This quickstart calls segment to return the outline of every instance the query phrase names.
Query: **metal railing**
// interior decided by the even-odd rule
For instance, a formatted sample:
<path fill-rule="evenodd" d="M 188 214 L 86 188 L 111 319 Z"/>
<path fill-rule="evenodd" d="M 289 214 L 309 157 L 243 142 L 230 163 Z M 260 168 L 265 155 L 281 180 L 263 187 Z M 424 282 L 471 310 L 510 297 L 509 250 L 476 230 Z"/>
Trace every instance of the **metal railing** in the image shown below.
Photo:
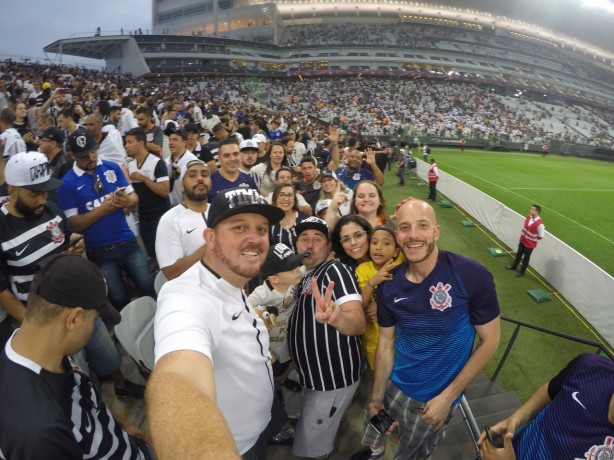
<path fill-rule="evenodd" d="M 507 359 L 516 341 L 521 328 L 524 327 L 543 333 L 586 345 L 595 347 L 597 353 L 602 353 L 614 362 L 614 355 L 601 343 L 545 328 L 521 321 L 501 316 L 501 320 L 515 324 L 516 326 L 498 365 L 490 380 L 495 382 Z M 467 400 L 463 394 L 463 396 L 458 407 L 465 426 L 470 436 L 476 455 L 480 453 L 477 444 L 477 440 L 480 436 L 480 430 Z"/>
<path fill-rule="evenodd" d="M 491 378 L 492 383 L 496 380 L 504 365 L 515 343 L 521 328 L 524 327 L 571 341 L 595 347 L 596 349 L 596 353 L 602 353 L 607 356 L 610 360 L 614 361 L 614 355 L 601 343 L 545 328 L 521 321 L 501 316 L 501 320 L 512 323 L 516 325 L 511 338 L 502 356 L 496 369 Z"/>

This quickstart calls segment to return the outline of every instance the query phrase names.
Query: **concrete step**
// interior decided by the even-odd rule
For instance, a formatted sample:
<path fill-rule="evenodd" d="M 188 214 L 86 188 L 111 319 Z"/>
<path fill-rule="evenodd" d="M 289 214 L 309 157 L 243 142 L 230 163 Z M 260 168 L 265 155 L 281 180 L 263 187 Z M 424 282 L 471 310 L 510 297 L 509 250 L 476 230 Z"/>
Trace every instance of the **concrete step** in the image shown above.
<path fill-rule="evenodd" d="M 484 382 L 475 384 L 468 386 L 465 392 L 466 399 L 468 400 L 470 405 L 472 400 L 481 398 L 487 396 L 499 394 L 503 393 L 504 391 L 498 382 L 492 382 L 488 381 Z"/>
<path fill-rule="evenodd" d="M 474 416 L 475 417 L 497 412 L 508 409 L 514 409 L 520 406 L 522 404 L 514 392 L 505 392 L 499 394 L 491 395 L 469 401 L 469 405 Z"/>
<path fill-rule="evenodd" d="M 460 443 L 449 445 L 445 445 L 442 443 L 435 451 L 430 458 L 432 460 L 475 460 L 477 454 L 471 444 L 465 443 Z"/>
<path fill-rule="evenodd" d="M 488 382 L 490 381 L 489 377 L 483 372 L 479 373 L 474 379 L 468 386 L 469 387 L 476 384 Z"/>

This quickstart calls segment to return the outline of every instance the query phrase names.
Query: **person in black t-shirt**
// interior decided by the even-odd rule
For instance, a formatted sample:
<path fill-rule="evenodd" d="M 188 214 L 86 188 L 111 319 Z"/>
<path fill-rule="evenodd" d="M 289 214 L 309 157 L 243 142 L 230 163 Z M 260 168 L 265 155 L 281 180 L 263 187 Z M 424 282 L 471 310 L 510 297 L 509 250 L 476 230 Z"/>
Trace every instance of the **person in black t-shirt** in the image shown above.
<path fill-rule="evenodd" d="M 148 152 L 146 146 L 146 135 L 144 130 L 140 128 L 133 128 L 126 133 L 125 146 L 128 155 L 134 159 L 128 166 L 131 181 L 135 191 L 139 198 L 138 210 L 139 214 L 139 231 L 149 257 L 156 259 L 155 248 L 156 232 L 159 220 L 170 208 L 169 198 L 170 186 L 168 171 L 164 162 L 161 158 Z"/>
<path fill-rule="evenodd" d="M 0 410 L 0 458 L 25 460 L 52 459 L 149 459 L 153 458 L 144 433 L 136 427 L 112 414 L 101 399 L 101 393 L 70 357 L 89 341 L 96 319 L 100 316 L 111 324 L 118 324 L 122 317 L 106 300 L 106 284 L 102 275 L 95 265 L 78 255 L 56 254 L 41 263 L 32 283 L 25 320 L 6 345 L 0 359 L 0 390 L 3 400 Z"/>

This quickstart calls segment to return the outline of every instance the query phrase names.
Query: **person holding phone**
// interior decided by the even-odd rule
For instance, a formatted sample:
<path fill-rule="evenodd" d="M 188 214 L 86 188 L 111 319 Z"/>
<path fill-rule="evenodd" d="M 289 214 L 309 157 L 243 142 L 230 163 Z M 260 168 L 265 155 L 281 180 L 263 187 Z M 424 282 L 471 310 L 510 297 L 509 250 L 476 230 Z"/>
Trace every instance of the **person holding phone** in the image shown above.
<path fill-rule="evenodd" d="M 560 373 L 548 382 L 539 387 L 529 399 L 509 417 L 491 427 L 487 427 L 478 441 L 482 460 L 526 460 L 537 459 L 544 460 L 607 459 L 614 458 L 614 362 L 608 358 L 592 354 L 582 354 L 570 361 Z"/>
<path fill-rule="evenodd" d="M 368 415 L 373 418 L 384 409 L 400 428 L 401 433 L 395 460 L 416 460 L 428 458 L 445 435 L 445 427 L 451 419 L 464 390 L 483 368 L 497 350 L 500 336 L 499 306 L 492 275 L 479 263 L 456 254 L 441 250 L 437 247 L 440 231 L 433 207 L 421 200 L 408 198 L 397 205 L 395 237 L 407 261 L 390 270 L 391 279 L 378 282 L 376 298 L 379 338 L 375 354 L 375 368 L 371 400 L 368 406 Z M 351 456 L 352 460 L 383 458 L 387 436 L 395 427 L 394 423 L 383 435 L 370 425 L 366 427 L 362 442 L 370 447 Z M 480 340 L 474 349 L 476 334 Z"/>
<path fill-rule="evenodd" d="M 67 252 L 80 255 L 85 248 L 79 234 L 70 233 L 65 215 L 55 203 L 48 201 L 48 194 L 59 187 L 63 182 L 53 177 L 46 157 L 41 153 L 29 152 L 16 154 L 7 164 L 7 181 L 9 185 L 10 201 L 2 207 L 0 215 L 0 234 L 2 238 L 0 253 L 0 333 L 0 346 L 4 345 L 12 333 L 11 323 L 22 323 L 26 314 L 25 303 L 27 302 L 30 285 L 39 262 L 60 252 Z M 144 387 L 133 383 L 124 378 L 119 366 L 121 358 L 102 320 L 98 319 L 90 339 L 84 347 L 91 370 L 100 378 L 110 378 L 115 384 L 115 392 L 117 396 L 143 398 Z M 37 175 L 32 175 L 31 171 L 37 171 Z"/>
<path fill-rule="evenodd" d="M 84 234 L 87 257 L 98 266 L 108 280 L 110 302 L 120 311 L 130 300 L 130 295 L 123 281 L 123 271 L 132 280 L 141 295 L 149 295 L 155 298 L 152 275 L 149 269 L 145 255 L 138 244 L 135 235 L 128 225 L 125 211 L 135 209 L 138 205 L 138 197 L 118 164 L 98 158 L 98 145 L 92 133 L 85 129 L 79 128 L 69 136 L 68 145 L 75 160 L 73 167 L 63 178 L 64 184 L 57 190 L 58 203 L 65 213 L 72 228 Z"/>

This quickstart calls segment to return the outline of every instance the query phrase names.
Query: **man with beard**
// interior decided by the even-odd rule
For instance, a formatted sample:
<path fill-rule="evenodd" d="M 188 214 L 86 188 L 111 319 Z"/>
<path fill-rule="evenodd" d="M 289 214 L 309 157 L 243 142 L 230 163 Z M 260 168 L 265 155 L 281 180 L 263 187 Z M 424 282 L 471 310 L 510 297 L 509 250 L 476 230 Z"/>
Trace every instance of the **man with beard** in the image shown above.
<path fill-rule="evenodd" d="M 166 283 L 160 291 L 154 326 L 156 367 L 148 383 L 148 420 L 156 451 L 160 458 L 208 458 L 227 437 L 212 436 L 207 427 L 211 426 L 210 416 L 217 417 L 220 411 L 227 422 L 236 446 L 234 453 L 250 459 L 264 459 L 266 443 L 270 435 L 268 427 L 274 395 L 268 331 L 247 299 L 242 289 L 248 281 L 258 275 L 269 250 L 269 228 L 283 217 L 283 210 L 266 203 L 256 190 L 236 188 L 221 191 L 211 204 L 204 233 L 206 245 L 203 259 L 178 278 Z M 224 422 L 219 420 L 215 426 L 220 429 Z"/>
<path fill-rule="evenodd" d="M 116 308 L 121 309 L 129 302 L 130 295 L 123 281 L 123 271 L 131 279 L 141 295 L 150 295 L 154 298 L 153 279 L 148 267 L 146 258 L 127 222 L 125 211 L 135 209 L 138 204 L 138 197 L 127 180 L 122 169 L 115 162 L 99 160 L 97 151 L 99 147 L 90 131 L 82 129 L 78 129 L 69 136 L 68 145 L 75 160 L 73 167 L 63 178 L 64 183 L 58 190 L 58 203 L 65 213 L 71 227 L 76 231 L 83 232 L 88 259 L 96 264 L 108 281 L 109 297 Z"/>
<path fill-rule="evenodd" d="M 47 194 L 60 186 L 62 182 L 52 177 L 46 157 L 42 153 L 30 152 L 15 155 L 7 165 L 7 178 L 11 200 L 1 208 L 0 219 L 0 290 L 0 304 L 11 315 L 0 322 L 0 343 L 4 344 L 10 335 L 10 316 L 19 322 L 23 321 L 25 314 L 25 305 L 37 265 L 43 259 L 57 253 L 65 251 L 80 253 L 84 250 L 82 242 L 69 246 L 66 217 L 56 204 L 47 201 Z M 115 384 L 115 392 L 118 397 L 128 397 L 143 398 L 144 388 L 125 379 L 119 367 L 121 358 L 102 320 L 97 319 L 93 332 L 85 347 L 88 363 L 94 373 L 102 379 L 109 377 Z M 0 317 L 7 314 L 0 307 Z"/>
<path fill-rule="evenodd" d="M 183 194 L 183 198 L 180 204 L 172 208 L 163 215 L 158 225 L 155 244 L 158 264 L 167 279 L 171 280 L 181 275 L 204 256 L 205 246 L 203 238 L 203 233 L 206 227 L 207 213 L 209 209 L 208 194 L 211 187 L 210 170 L 207 164 L 199 160 L 192 160 L 183 167 L 179 181 Z"/>
<path fill-rule="evenodd" d="M 369 424 L 366 428 L 362 443 L 371 447 L 354 455 L 351 460 L 383 458 L 386 437 L 398 424 L 401 432 L 395 459 L 412 460 L 428 458 L 444 436 L 445 427 L 451 418 L 464 390 L 483 368 L 497 350 L 500 336 L 499 306 L 492 276 L 480 263 L 437 248 L 440 231 L 433 208 L 424 201 L 410 198 L 400 203 L 396 210 L 397 229 L 394 233 L 407 261 L 390 270 L 391 278 L 377 285 L 377 314 L 380 331 L 375 357 L 374 381 L 367 415 L 372 418 L 384 409 L 395 422 L 382 436 Z M 473 349 L 476 332 L 479 338 L 479 344 Z"/>
<path fill-rule="evenodd" d="M 65 216 L 55 203 L 47 202 L 48 193 L 61 185 L 61 181 L 51 177 L 47 158 L 42 153 L 26 152 L 14 155 L 8 162 L 6 168 L 6 179 L 10 196 L 10 201 L 2 206 L 0 216 L 0 236 L 2 243 L 0 247 L 0 328 L 0 346 L 4 344 L 12 332 L 10 324 L 11 317 L 19 322 L 23 321 L 25 314 L 24 304 L 38 261 L 44 257 L 67 249 L 67 233 Z M 30 170 L 35 171 L 36 180 L 30 180 Z"/>
<path fill-rule="evenodd" d="M 138 107 L 136 110 L 136 117 L 139 127 L 145 131 L 146 135 L 146 147 L 147 151 L 161 158 L 161 154 L 164 141 L 163 137 L 164 135 L 163 130 L 153 122 L 153 110 L 147 107 Z"/>
<path fill-rule="evenodd" d="M 161 217 L 170 208 L 168 197 L 170 190 L 168 172 L 164 161 L 159 157 L 148 152 L 146 148 L 146 135 L 144 130 L 140 128 L 133 128 L 126 133 L 125 146 L 128 155 L 134 159 L 128 166 L 131 181 L 139 200 L 138 206 L 139 218 L 139 232 L 149 257 L 156 258 L 155 247 L 156 230 Z"/>

